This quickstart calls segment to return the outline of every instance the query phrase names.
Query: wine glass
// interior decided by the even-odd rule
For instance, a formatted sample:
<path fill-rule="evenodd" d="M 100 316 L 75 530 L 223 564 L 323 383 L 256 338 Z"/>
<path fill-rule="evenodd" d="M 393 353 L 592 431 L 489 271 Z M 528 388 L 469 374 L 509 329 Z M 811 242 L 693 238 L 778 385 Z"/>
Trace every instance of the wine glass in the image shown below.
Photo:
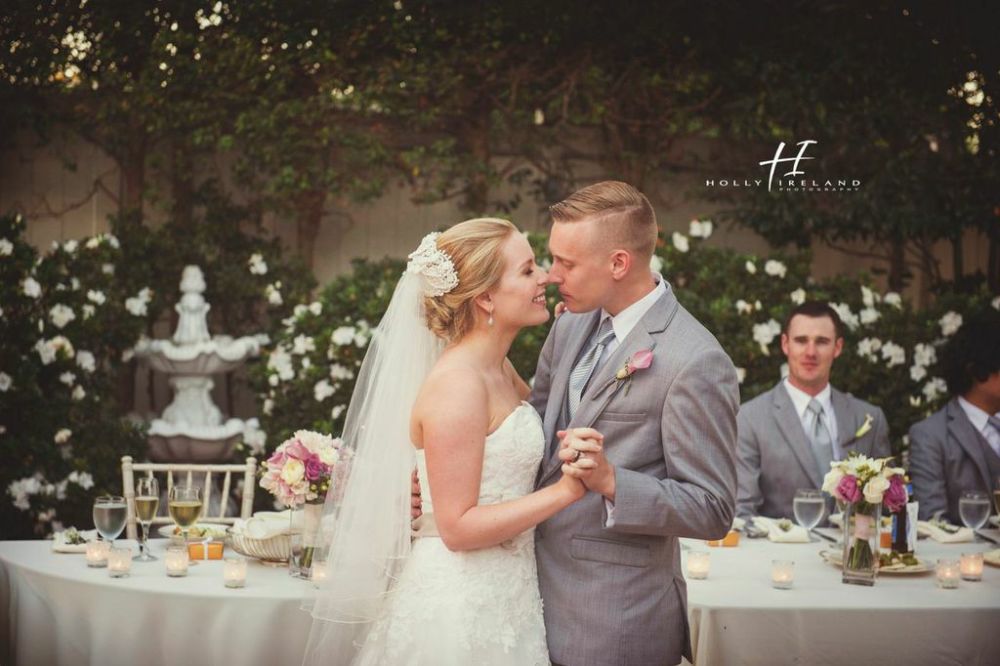
<path fill-rule="evenodd" d="M 96 529 L 103 539 L 110 542 L 113 549 L 115 539 L 119 536 L 125 527 L 127 518 L 127 505 L 124 497 L 118 496 L 102 495 L 95 499 L 93 507 L 93 518 Z"/>
<path fill-rule="evenodd" d="M 169 489 L 168 500 L 168 511 L 171 518 L 180 529 L 183 540 L 187 542 L 189 529 L 196 523 L 201 513 L 202 507 L 201 488 L 189 485 L 175 485 Z"/>
<path fill-rule="evenodd" d="M 996 479 L 996 483 L 994 487 L 993 493 L 994 503 L 998 516 L 1000 516 L 1000 475 Z M 997 525 L 1000 526 L 1000 524 Z"/>
<path fill-rule="evenodd" d="M 964 525 L 974 531 L 980 529 L 986 522 L 989 516 L 991 507 L 989 498 L 986 493 L 977 491 L 968 491 L 963 493 L 959 501 L 959 511 L 960 517 Z"/>
<path fill-rule="evenodd" d="M 132 558 L 137 561 L 150 562 L 158 559 L 149 552 L 148 543 L 148 533 L 150 525 L 156 515 L 159 503 L 159 490 L 156 478 L 151 476 L 138 478 L 136 486 L 135 508 L 137 520 L 142 528 L 142 535 L 139 544 L 139 554 Z"/>
<path fill-rule="evenodd" d="M 798 524 L 804 528 L 811 534 L 812 530 L 822 521 L 826 510 L 826 501 L 821 491 L 814 489 L 797 489 L 793 501 L 793 513 Z"/>

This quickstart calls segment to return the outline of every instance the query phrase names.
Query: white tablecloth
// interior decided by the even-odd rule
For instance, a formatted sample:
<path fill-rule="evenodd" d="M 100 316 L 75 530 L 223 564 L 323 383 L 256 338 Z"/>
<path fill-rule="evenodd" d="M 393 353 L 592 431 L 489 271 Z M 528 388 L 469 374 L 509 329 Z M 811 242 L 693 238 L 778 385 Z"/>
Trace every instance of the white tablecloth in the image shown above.
<path fill-rule="evenodd" d="M 153 563 L 133 562 L 130 578 L 111 579 L 106 568 L 87 568 L 83 554 L 52 554 L 50 541 L 0 542 L 0 664 L 16 666 L 76 666 L 243 665 L 299 664 L 311 624 L 311 616 L 300 608 L 301 601 L 312 592 L 311 583 L 291 578 L 285 568 L 271 568 L 254 561 L 248 562 L 247 585 L 241 589 L 224 588 L 221 561 L 204 561 L 190 567 L 187 578 L 167 578 L 163 558 L 166 540 L 151 540 L 154 555 L 161 559 Z"/>
<path fill-rule="evenodd" d="M 285 571 L 250 562 L 247 587 L 236 591 L 223 587 L 221 561 L 201 562 L 180 579 L 166 578 L 162 556 L 165 541 L 153 541 L 157 563 L 134 563 L 129 579 L 110 579 L 106 569 L 88 569 L 82 555 L 51 553 L 49 542 L 0 542 L 0 664 L 18 666 L 81 665 L 270 665 L 299 663 L 310 627 L 310 616 L 299 608 L 302 598 L 312 592 L 308 583 L 290 578 Z M 738 548 L 707 548 L 701 541 L 684 544 L 711 552 L 711 572 L 707 581 L 688 580 L 689 611 L 695 659 L 697 666 L 744 664 L 851 665 L 1000 664 L 1000 569 L 986 567 L 982 583 L 962 582 L 957 590 L 938 589 L 933 573 L 917 576 L 881 576 L 873 588 L 841 584 L 840 571 L 822 561 L 817 553 L 831 544 L 778 544 L 744 539 Z M 777 591 L 770 586 L 770 560 L 795 559 L 795 588 Z M 918 555 L 929 560 L 992 547 L 985 544 L 944 546 L 921 540 Z"/>
<path fill-rule="evenodd" d="M 1000 570 L 986 565 L 982 582 L 961 581 L 958 589 L 938 589 L 934 572 L 917 575 L 880 575 L 874 587 L 841 584 L 841 571 L 822 560 L 818 552 L 835 546 L 829 543 L 778 544 L 763 540 L 743 539 L 736 548 L 708 548 L 701 542 L 685 541 L 686 546 L 710 552 L 710 574 L 707 580 L 688 580 L 688 597 L 694 658 L 697 666 L 721 664 L 776 666 L 780 664 L 854 666 L 869 664 L 909 666 L 954 664 L 987 666 L 1000 663 Z M 933 564 L 939 556 L 958 558 L 962 552 L 987 551 L 997 546 L 985 543 L 945 545 L 922 539 L 918 544 L 917 555 Z M 794 589 L 780 591 L 770 586 L 771 559 L 795 560 Z"/>

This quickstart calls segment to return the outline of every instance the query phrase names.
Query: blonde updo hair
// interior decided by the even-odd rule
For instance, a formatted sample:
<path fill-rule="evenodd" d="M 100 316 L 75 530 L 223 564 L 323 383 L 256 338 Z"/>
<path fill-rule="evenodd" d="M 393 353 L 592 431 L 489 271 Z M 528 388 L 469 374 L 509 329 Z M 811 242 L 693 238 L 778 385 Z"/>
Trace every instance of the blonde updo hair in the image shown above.
<path fill-rule="evenodd" d="M 458 276 L 458 285 L 448 293 L 440 296 L 424 296 L 424 307 L 427 326 L 437 336 L 449 341 L 458 340 L 472 330 L 475 322 L 475 298 L 495 286 L 501 278 L 504 268 L 504 262 L 501 250 L 505 241 L 518 230 L 511 222 L 497 218 L 477 218 L 458 223 L 436 238 L 436 247 L 450 257 Z"/>

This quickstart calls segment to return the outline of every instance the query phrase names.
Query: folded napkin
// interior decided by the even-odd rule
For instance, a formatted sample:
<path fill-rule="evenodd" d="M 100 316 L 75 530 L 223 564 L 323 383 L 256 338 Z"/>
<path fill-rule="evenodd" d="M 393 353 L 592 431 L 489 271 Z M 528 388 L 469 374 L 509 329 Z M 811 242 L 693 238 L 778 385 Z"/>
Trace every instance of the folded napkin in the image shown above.
<path fill-rule="evenodd" d="M 807 543 L 811 541 L 808 531 L 804 528 L 791 522 L 786 520 L 787 531 L 779 526 L 780 520 L 757 516 L 753 521 L 756 526 L 768 529 L 768 539 L 773 542 L 780 543 Z"/>
<path fill-rule="evenodd" d="M 52 541 L 52 551 L 60 553 L 82 553 L 86 552 L 86 543 L 72 544 L 67 543 L 66 538 L 66 531 L 55 532 Z M 79 531 L 78 534 L 88 542 L 97 540 L 97 534 L 96 530 L 88 530 L 86 531 Z"/>
<path fill-rule="evenodd" d="M 291 532 L 295 529 L 301 529 L 302 512 L 293 512 L 288 510 L 279 512 L 257 512 L 250 518 L 245 520 L 239 519 L 234 522 L 233 531 L 255 539 L 262 540 Z M 296 524 L 292 524 L 293 519 Z"/>
<path fill-rule="evenodd" d="M 918 534 L 923 534 L 930 537 L 940 543 L 956 543 L 973 542 L 975 539 L 975 535 L 972 529 L 965 527 L 960 527 L 941 522 L 923 521 L 918 521 Z"/>

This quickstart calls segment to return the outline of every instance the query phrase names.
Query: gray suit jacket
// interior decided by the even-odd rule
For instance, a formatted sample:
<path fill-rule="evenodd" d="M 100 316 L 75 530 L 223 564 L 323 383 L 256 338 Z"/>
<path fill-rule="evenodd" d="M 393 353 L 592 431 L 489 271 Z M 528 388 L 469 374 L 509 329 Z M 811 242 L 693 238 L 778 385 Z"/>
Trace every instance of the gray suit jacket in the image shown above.
<path fill-rule="evenodd" d="M 823 479 L 819 472 L 812 449 L 790 396 L 780 381 L 775 387 L 742 405 L 738 417 L 738 466 L 739 486 L 737 500 L 737 513 L 742 517 L 757 515 L 775 518 L 793 518 L 793 500 L 797 489 L 821 488 Z M 890 456 L 887 421 L 881 409 L 832 387 L 831 400 L 837 423 L 838 458 L 852 450 L 873 457 Z M 874 419 L 871 429 L 860 438 L 853 438 L 869 413 Z"/>
<path fill-rule="evenodd" d="M 982 436 L 976 430 L 955 398 L 941 409 L 910 428 L 910 471 L 915 497 L 919 504 L 920 519 L 931 519 L 936 513 L 944 512 L 946 519 L 955 524 L 962 524 L 959 512 L 959 500 L 964 491 L 981 491 L 989 494 L 995 485 L 989 474 Z"/>
<path fill-rule="evenodd" d="M 613 527 L 605 527 L 607 516 L 603 497 L 593 492 L 536 528 L 536 551 L 550 655 L 554 662 L 568 666 L 586 666 L 675 664 L 690 653 L 686 605 L 686 588 L 680 565 L 678 537 L 719 538 L 726 534 L 734 517 L 736 417 L 739 397 L 735 368 L 714 337 L 682 307 L 669 287 L 595 374 L 569 427 L 593 426 L 605 436 L 605 455 L 617 469 Z M 564 313 L 552 327 L 539 359 L 531 401 L 543 418 L 545 435 L 552 451 L 557 449 L 556 433 L 563 419 L 570 371 L 601 315 L 597 311 L 584 314 Z M 654 348 L 652 366 L 633 375 L 628 392 L 613 376 L 636 351 Z M 543 461 L 537 486 L 549 485 L 559 478 L 561 464 L 553 454 Z"/>

